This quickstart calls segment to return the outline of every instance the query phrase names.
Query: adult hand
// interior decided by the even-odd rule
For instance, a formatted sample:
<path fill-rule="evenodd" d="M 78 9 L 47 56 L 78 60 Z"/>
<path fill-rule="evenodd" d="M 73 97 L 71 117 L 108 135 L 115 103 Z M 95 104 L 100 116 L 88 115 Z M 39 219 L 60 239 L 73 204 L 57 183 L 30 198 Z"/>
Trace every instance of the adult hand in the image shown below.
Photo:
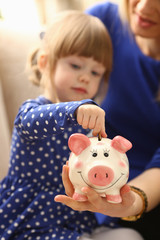
<path fill-rule="evenodd" d="M 92 189 L 88 187 L 83 187 L 82 190 L 86 195 L 88 199 L 87 201 L 83 202 L 77 201 L 72 199 L 72 196 L 74 192 L 74 188 L 72 184 L 69 179 L 69 168 L 66 164 L 63 168 L 62 177 L 66 193 L 69 196 L 63 195 L 58 195 L 54 198 L 56 202 L 60 202 L 66 205 L 74 210 L 81 211 L 86 211 L 97 212 L 114 217 L 125 217 L 130 215 L 134 215 L 134 209 L 135 195 L 131 190 L 130 192 L 130 187 L 127 185 L 123 186 L 120 192 L 120 193 L 122 197 L 122 202 L 117 204 L 107 202 L 106 198 L 102 197 L 101 197 Z M 135 211 L 136 213 L 136 208 Z"/>

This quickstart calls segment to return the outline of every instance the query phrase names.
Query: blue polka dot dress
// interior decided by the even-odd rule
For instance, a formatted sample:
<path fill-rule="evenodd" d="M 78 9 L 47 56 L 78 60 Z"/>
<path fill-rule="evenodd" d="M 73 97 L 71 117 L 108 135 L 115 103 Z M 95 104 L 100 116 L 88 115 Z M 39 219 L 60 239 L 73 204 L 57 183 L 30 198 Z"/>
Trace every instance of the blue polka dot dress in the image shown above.
<path fill-rule="evenodd" d="M 69 157 L 68 140 L 69 136 L 75 132 L 80 132 L 87 133 L 87 131 L 82 129 L 77 123 L 75 118 L 74 113 L 78 106 L 85 103 L 93 103 L 93 101 L 88 99 L 80 102 L 70 102 L 53 104 L 42 96 L 40 96 L 36 99 L 26 101 L 20 108 L 17 116 L 15 120 L 15 124 L 12 137 L 10 164 L 8 174 L 0 183 L 0 240 L 21 240 L 25 239 L 30 240 L 35 240 L 70 239 L 74 240 L 79 238 L 84 232 L 90 233 L 97 225 L 94 215 L 88 212 L 80 212 L 74 211 L 63 204 L 54 202 L 54 197 L 58 194 L 65 194 L 62 182 L 61 175 L 63 165 Z"/>

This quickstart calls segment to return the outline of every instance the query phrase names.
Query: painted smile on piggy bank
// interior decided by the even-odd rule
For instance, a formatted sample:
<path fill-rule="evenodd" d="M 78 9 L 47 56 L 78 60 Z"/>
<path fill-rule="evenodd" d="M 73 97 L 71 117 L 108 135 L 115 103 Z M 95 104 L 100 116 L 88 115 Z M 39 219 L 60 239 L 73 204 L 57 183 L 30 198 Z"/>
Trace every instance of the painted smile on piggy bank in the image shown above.
<path fill-rule="evenodd" d="M 79 173 L 81 177 L 85 184 L 87 184 L 89 187 L 99 191 L 99 192 L 103 192 L 103 191 L 112 187 L 117 183 L 118 183 L 119 180 L 124 176 L 125 176 L 125 173 L 121 173 L 121 174 L 117 180 L 114 180 L 116 181 L 111 184 L 111 185 L 104 187 L 100 187 L 102 188 L 95 187 L 91 185 L 88 183 L 87 182 L 84 178 L 81 171 L 76 172 Z M 106 178 L 108 178 L 108 174 L 106 172 Z M 97 177 L 96 173 L 97 174 L 96 172 L 95 177 L 96 178 Z"/>
<path fill-rule="evenodd" d="M 85 201 L 88 199 L 85 195 L 81 190 L 82 187 L 87 186 L 91 187 L 103 197 L 106 197 L 107 201 L 115 203 L 118 203 L 122 201 L 120 194 L 120 190 L 122 186 L 126 184 L 129 174 L 129 168 L 128 159 L 125 153 L 132 147 L 132 144 L 126 139 L 120 136 L 115 136 L 112 140 L 107 138 L 103 138 L 99 142 L 97 137 L 89 138 L 83 134 L 78 134 L 78 133 L 70 136 L 68 143 L 70 150 L 72 151 L 69 160 L 69 177 L 75 189 L 75 192 L 73 196 L 74 199 L 80 201 Z"/>

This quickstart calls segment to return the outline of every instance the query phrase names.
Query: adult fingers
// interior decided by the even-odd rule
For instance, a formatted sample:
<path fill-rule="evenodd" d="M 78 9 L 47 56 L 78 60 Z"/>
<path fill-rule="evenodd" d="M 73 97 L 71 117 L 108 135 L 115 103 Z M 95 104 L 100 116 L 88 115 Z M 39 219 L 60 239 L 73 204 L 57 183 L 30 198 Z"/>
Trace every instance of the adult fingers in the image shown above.
<path fill-rule="evenodd" d="M 92 211 L 97 212 L 101 212 L 103 213 L 104 211 L 103 206 L 104 202 L 103 202 L 104 200 L 99 194 L 92 189 L 87 187 L 84 187 L 80 190 L 85 193 L 92 207 L 92 209 L 91 207 Z M 105 198 L 105 203 L 107 203 L 106 199 Z"/>
<path fill-rule="evenodd" d="M 72 197 L 74 192 L 74 188 L 71 182 L 70 183 L 69 174 L 69 167 L 66 165 L 63 166 L 62 175 L 62 179 L 66 194 L 71 197 Z"/>
<path fill-rule="evenodd" d="M 82 202 L 74 200 L 70 197 L 63 195 L 57 195 L 54 199 L 56 202 L 60 202 L 66 205 L 76 211 L 92 211 L 92 208 L 89 206 L 91 205 L 88 201 Z"/>
<path fill-rule="evenodd" d="M 125 184 L 127 185 L 125 185 L 121 188 L 120 193 L 122 197 L 122 204 L 126 206 L 132 206 L 132 204 L 133 204 L 135 200 L 135 196 L 133 192 L 131 190 L 129 186 L 130 185 Z"/>

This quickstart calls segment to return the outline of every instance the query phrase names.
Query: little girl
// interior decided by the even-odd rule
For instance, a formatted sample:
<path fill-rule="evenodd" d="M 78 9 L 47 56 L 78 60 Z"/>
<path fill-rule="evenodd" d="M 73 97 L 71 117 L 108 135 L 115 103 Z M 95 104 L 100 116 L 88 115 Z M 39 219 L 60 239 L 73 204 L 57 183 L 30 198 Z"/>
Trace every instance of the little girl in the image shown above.
<path fill-rule="evenodd" d="M 2 181 L 0 187 L 0 239 L 3 240 L 26 240 L 76 239 L 85 233 L 90 233 L 97 225 L 96 219 L 92 213 L 86 212 L 77 212 L 62 204 L 54 202 L 54 197 L 58 194 L 65 194 L 61 178 L 62 167 L 69 156 L 68 139 L 71 134 L 78 132 L 87 134 L 91 128 L 95 137 L 99 132 L 104 137 L 106 137 L 104 122 L 104 112 L 93 100 L 98 94 L 100 87 L 104 88 L 104 84 L 108 79 L 112 64 L 112 50 L 110 38 L 105 28 L 98 18 L 84 14 L 78 11 L 66 11 L 56 16 L 53 23 L 43 37 L 41 46 L 32 53 L 30 65 L 33 72 L 32 80 L 43 88 L 43 94 L 35 99 L 28 100 L 22 104 L 15 119 L 12 140 L 10 159 L 10 165 L 8 174 Z"/>

